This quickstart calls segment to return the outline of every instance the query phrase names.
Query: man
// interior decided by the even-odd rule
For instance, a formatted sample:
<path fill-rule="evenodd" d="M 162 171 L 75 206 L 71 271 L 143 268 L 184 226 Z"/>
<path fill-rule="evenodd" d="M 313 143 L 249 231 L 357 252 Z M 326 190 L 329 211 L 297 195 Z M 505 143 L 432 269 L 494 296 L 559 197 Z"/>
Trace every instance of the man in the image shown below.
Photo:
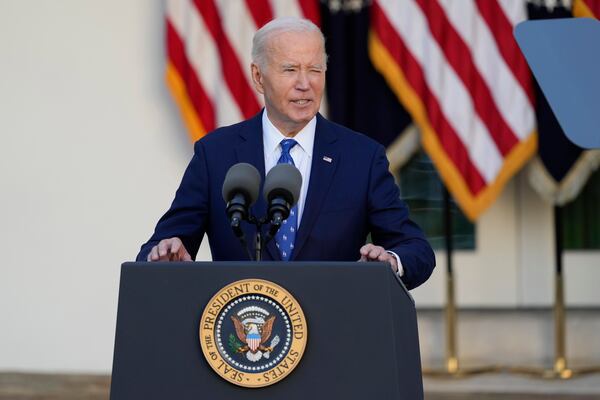
<path fill-rule="evenodd" d="M 170 210 L 161 218 L 151 239 L 143 245 L 137 259 L 141 261 L 193 260 L 204 234 L 208 234 L 213 260 L 248 260 L 247 255 L 230 228 L 221 196 L 221 189 L 226 172 L 235 163 L 246 162 L 257 167 L 263 177 L 277 163 L 285 162 L 293 164 L 301 171 L 303 181 L 298 202 L 275 239 L 266 246 L 263 260 L 368 261 L 387 261 L 409 288 L 417 287 L 430 276 L 435 264 L 434 254 L 422 232 L 408 217 L 408 210 L 399 197 L 399 191 L 388 169 L 388 164 L 383 147 L 369 138 L 326 120 L 318 113 L 325 85 L 326 59 L 323 36 L 318 27 L 308 21 L 295 18 L 284 18 L 270 21 L 254 35 L 251 70 L 255 89 L 264 96 L 265 109 L 253 118 L 235 125 L 217 129 L 195 143 L 195 153 L 187 169 Z M 266 214 L 266 204 L 262 196 L 252 208 L 252 214 L 261 217 Z M 244 228 L 247 237 L 253 237 L 252 227 L 247 224 Z M 370 232 L 374 244 L 364 244 Z"/>

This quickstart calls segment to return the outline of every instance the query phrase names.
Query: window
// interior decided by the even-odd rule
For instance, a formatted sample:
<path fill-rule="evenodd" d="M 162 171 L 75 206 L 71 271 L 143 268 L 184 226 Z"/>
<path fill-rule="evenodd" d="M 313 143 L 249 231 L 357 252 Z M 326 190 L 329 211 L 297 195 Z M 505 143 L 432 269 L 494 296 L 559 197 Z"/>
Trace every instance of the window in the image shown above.
<path fill-rule="evenodd" d="M 577 198 L 563 207 L 561 214 L 563 227 L 563 243 L 564 249 L 573 250 L 583 250 L 600 249 L 600 169 L 593 173 Z"/>
<path fill-rule="evenodd" d="M 400 170 L 400 181 L 399 185 L 402 199 L 406 202 L 410 210 L 411 219 L 417 223 L 424 231 L 434 249 L 445 249 L 444 222 L 444 208 L 443 185 L 432 162 L 421 148 Z M 475 225 L 469 221 L 457 206 L 452 198 L 451 205 L 453 236 L 453 248 L 459 250 L 475 250 Z"/>

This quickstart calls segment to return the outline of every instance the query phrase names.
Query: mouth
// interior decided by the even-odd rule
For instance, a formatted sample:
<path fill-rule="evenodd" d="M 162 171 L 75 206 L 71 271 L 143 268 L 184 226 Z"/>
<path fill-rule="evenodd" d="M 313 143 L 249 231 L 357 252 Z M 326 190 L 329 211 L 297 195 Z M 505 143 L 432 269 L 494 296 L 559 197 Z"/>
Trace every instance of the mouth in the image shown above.
<path fill-rule="evenodd" d="M 300 99 L 296 100 L 291 100 L 291 104 L 292 103 L 296 105 L 302 106 L 306 105 L 312 101 L 313 100 L 307 99 Z"/>

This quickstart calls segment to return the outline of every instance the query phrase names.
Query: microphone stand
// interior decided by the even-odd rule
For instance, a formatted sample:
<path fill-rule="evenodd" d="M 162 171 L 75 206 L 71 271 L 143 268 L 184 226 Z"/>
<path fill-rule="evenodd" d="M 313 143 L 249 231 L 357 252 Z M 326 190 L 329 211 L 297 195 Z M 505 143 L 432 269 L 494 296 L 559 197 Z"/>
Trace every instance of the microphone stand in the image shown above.
<path fill-rule="evenodd" d="M 258 218 L 252 215 L 249 215 L 248 222 L 256 226 L 255 247 L 255 261 L 262 261 L 262 250 L 270 241 L 272 239 L 279 228 L 277 224 L 277 229 L 273 230 L 273 225 L 263 240 L 262 233 L 262 226 L 266 224 L 268 221 L 266 217 Z M 251 253 L 247 249 L 249 255 Z M 252 260 L 252 257 L 249 258 Z"/>
<path fill-rule="evenodd" d="M 263 218 L 258 219 L 252 215 L 249 215 L 248 222 L 256 226 L 255 245 L 255 261 L 260 262 L 262 259 L 262 254 L 263 242 L 261 230 L 263 223 L 264 225 L 265 219 Z"/>

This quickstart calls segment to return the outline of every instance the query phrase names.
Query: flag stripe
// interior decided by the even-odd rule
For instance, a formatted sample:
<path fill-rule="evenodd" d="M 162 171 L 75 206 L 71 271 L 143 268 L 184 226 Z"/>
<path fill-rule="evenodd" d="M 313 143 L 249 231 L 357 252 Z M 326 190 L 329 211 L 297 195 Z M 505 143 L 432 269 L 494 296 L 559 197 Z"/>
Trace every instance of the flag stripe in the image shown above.
<path fill-rule="evenodd" d="M 297 1 L 284 1 L 284 2 L 277 0 L 271 0 L 271 4 L 275 18 L 284 17 L 295 16 L 300 17 L 303 15 L 303 11 Z"/>
<path fill-rule="evenodd" d="M 600 1 L 598 0 L 583 0 L 587 6 L 594 16 L 595 18 L 600 19 Z"/>
<path fill-rule="evenodd" d="M 462 142 L 451 125 L 447 121 L 435 96 L 431 93 L 421 68 L 403 41 L 391 25 L 385 14 L 378 4 L 373 3 L 372 13 L 378 22 L 374 27 L 381 41 L 386 43 L 391 49 L 390 54 L 401 68 L 409 83 L 418 95 L 423 103 L 424 116 L 433 128 L 438 140 L 445 151 L 452 153 L 453 157 L 459 158 L 464 161 L 456 166 L 462 176 L 468 177 L 467 184 L 471 193 L 475 196 L 485 185 L 484 180 L 472 163 Z"/>
<path fill-rule="evenodd" d="M 203 19 L 216 44 L 221 60 L 222 71 L 227 85 L 235 100 L 239 107 L 244 118 L 249 118 L 255 114 L 260 110 L 260 106 L 252 89 L 247 80 L 230 42 L 226 35 L 220 22 L 220 17 L 216 6 L 213 0 L 193 0 L 196 7 Z"/>
<path fill-rule="evenodd" d="M 501 114 L 505 119 L 511 131 L 520 139 L 529 135 L 533 120 L 532 105 L 525 92 L 500 53 L 495 39 L 485 21 L 478 12 L 476 5 L 471 1 L 456 2 L 451 0 L 439 0 L 450 22 L 456 29 L 461 38 L 467 46 L 477 69 L 481 74 L 488 88 L 495 88 L 490 93 Z M 503 12 L 499 8 L 497 12 Z"/>
<path fill-rule="evenodd" d="M 186 0 L 188 7 L 186 15 L 187 19 L 186 40 L 186 54 L 191 65 L 203 87 L 206 91 L 213 105 L 217 117 L 215 117 L 217 126 L 227 125 L 237 122 L 243 118 L 239 107 L 234 99 L 232 94 L 226 85 L 218 50 L 212 39 L 212 36 L 205 24 L 203 19 L 194 5 Z M 212 62 L 207 62 L 207 60 L 212 60 Z"/>
<path fill-rule="evenodd" d="M 176 71 L 182 80 L 186 82 L 188 86 L 187 91 L 189 94 L 187 97 L 201 120 L 203 131 L 194 132 L 195 136 L 200 137 L 210 130 L 214 129 L 215 125 L 215 117 L 213 106 L 201 84 L 199 82 L 196 75 L 192 69 L 186 56 L 183 43 L 170 21 L 167 20 L 167 50 L 169 58 Z M 182 89 L 177 90 L 179 93 Z"/>
<path fill-rule="evenodd" d="M 318 26 L 320 26 L 320 17 L 319 4 L 318 0 L 298 0 L 301 10 L 302 8 L 302 13 L 304 17 L 310 20 Z"/>
<path fill-rule="evenodd" d="M 429 29 L 436 41 L 445 44 L 442 50 L 447 60 L 467 88 L 480 118 L 487 127 L 488 131 L 502 155 L 506 155 L 519 140 L 508 126 L 494 103 L 489 89 L 478 70 L 474 64 L 469 50 L 447 18 L 445 13 L 436 0 L 416 0 L 429 23 Z"/>
<path fill-rule="evenodd" d="M 499 4 L 493 1 L 481 0 L 476 0 L 476 4 L 481 16 L 485 21 L 491 32 L 497 44 L 499 50 L 507 66 L 511 69 L 514 76 L 519 82 L 522 90 L 524 90 L 532 107 L 535 105 L 531 75 L 525 59 L 513 37 L 512 39 L 513 26 Z M 520 9 L 521 13 L 520 18 L 516 23 L 520 22 L 526 17 L 525 12 L 522 6 Z M 514 19 L 519 18 L 515 15 Z"/>
<path fill-rule="evenodd" d="M 252 61 L 251 53 L 252 43 L 252 38 L 257 29 L 256 25 L 247 6 L 245 1 L 215 0 L 217 7 L 217 11 L 221 18 L 221 26 L 225 35 L 228 39 L 240 67 L 240 70 L 247 84 L 247 92 L 240 95 L 245 96 L 250 96 L 256 100 L 259 109 L 262 107 L 262 97 L 253 89 L 253 85 L 250 66 Z M 249 115 L 251 116 L 258 112 L 257 108 Z"/>
<path fill-rule="evenodd" d="M 508 18 L 509 24 L 513 27 L 524 19 L 524 14 L 526 6 L 526 1 L 518 0 L 489 0 L 497 2 L 499 7 L 503 10 L 503 14 Z"/>
<path fill-rule="evenodd" d="M 273 11 L 270 4 L 269 0 L 246 0 L 246 4 L 247 8 L 252 16 L 256 27 L 259 29 L 273 18 Z"/>

